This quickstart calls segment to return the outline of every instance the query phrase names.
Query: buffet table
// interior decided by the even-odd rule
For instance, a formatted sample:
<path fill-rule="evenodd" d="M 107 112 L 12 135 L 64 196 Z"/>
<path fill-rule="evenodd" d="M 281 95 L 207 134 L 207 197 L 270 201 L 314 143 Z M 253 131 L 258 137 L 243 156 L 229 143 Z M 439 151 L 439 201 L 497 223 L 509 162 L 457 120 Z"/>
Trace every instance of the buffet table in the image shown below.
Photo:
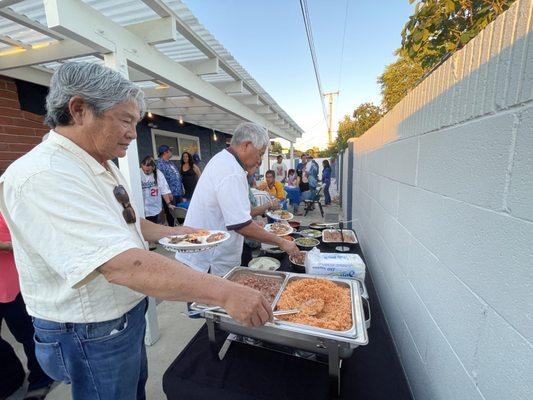
<path fill-rule="evenodd" d="M 218 400 L 289 399 L 323 400 L 330 398 L 327 358 L 325 363 L 312 361 L 282 353 L 242 343 L 232 342 L 221 361 L 213 352 L 209 345 L 207 328 L 205 324 L 170 366 L 163 376 L 163 388 L 168 399 L 214 399 Z M 341 372 L 342 382 L 340 399 L 411 399 L 410 395 L 390 337 L 377 301 L 370 277 L 367 272 L 366 284 L 371 300 L 372 326 L 369 330 L 370 344 L 357 348 L 351 358 L 343 360 Z M 281 260 L 281 271 L 296 272 L 286 255 Z M 220 347 L 224 344 L 227 334 L 223 332 L 217 332 L 217 341 Z M 318 247 L 324 251 L 335 251 L 322 244 Z M 359 253 L 359 246 L 355 246 L 351 251 Z"/>

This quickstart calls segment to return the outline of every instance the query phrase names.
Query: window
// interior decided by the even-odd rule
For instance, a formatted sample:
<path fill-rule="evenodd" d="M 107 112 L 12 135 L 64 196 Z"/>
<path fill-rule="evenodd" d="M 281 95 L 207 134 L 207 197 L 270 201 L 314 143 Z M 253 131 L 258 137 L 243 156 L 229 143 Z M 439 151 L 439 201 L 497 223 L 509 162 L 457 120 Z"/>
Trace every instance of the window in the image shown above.
<path fill-rule="evenodd" d="M 180 159 L 183 152 L 188 152 L 192 155 L 196 153 L 201 157 L 199 138 L 194 136 L 186 135 L 178 133 L 156 129 L 151 129 L 154 157 L 158 159 L 158 148 L 162 145 L 167 145 L 174 148 L 173 154 Z"/>

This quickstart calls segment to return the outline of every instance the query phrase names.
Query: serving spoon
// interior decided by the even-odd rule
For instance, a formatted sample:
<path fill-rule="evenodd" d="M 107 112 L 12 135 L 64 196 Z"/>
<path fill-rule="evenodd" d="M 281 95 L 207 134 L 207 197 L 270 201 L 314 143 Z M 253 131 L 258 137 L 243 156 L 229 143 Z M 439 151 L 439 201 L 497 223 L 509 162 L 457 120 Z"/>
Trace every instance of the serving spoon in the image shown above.
<path fill-rule="evenodd" d="M 313 316 L 319 313 L 323 310 L 325 304 L 323 299 L 310 299 L 305 302 L 297 308 L 285 310 L 278 310 L 273 312 L 274 316 L 295 314 L 302 312 L 310 316 Z"/>

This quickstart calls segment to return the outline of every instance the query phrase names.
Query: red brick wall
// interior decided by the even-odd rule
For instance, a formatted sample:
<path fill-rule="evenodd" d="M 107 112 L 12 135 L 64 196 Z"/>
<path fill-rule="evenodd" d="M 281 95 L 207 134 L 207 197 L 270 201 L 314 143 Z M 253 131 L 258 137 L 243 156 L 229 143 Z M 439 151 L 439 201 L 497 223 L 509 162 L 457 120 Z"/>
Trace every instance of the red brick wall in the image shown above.
<path fill-rule="evenodd" d="M 49 128 L 43 124 L 44 117 L 36 114 L 21 110 L 18 98 L 17 88 L 12 78 L 0 76 L 0 172 L 2 172 L 16 159 L 30 150 L 37 144 L 41 142 L 42 136 L 48 132 Z"/>

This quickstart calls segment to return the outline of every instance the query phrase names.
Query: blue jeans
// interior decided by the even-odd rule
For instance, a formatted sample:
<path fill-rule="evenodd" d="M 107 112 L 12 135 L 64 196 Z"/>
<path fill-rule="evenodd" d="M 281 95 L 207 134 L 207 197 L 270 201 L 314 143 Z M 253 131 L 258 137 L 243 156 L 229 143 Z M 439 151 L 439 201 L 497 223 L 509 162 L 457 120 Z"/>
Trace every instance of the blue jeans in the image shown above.
<path fill-rule="evenodd" d="M 308 191 L 306 191 L 302 193 L 300 197 L 301 201 L 310 200 L 314 200 L 316 197 L 316 192 L 314 188 L 312 188 Z"/>
<path fill-rule="evenodd" d="M 329 182 L 324 185 L 324 190 L 325 204 L 328 205 L 331 203 L 331 197 L 329 192 L 330 182 Z"/>
<path fill-rule="evenodd" d="M 138 305 L 118 319 L 94 323 L 60 323 L 34 318 L 36 357 L 44 371 L 52 378 L 72 385 L 71 392 L 73 400 L 118 400 L 145 399 L 145 385 L 147 378 L 147 360 L 144 342 L 145 330 L 145 314 L 147 307 L 147 299 L 143 299 Z"/>

